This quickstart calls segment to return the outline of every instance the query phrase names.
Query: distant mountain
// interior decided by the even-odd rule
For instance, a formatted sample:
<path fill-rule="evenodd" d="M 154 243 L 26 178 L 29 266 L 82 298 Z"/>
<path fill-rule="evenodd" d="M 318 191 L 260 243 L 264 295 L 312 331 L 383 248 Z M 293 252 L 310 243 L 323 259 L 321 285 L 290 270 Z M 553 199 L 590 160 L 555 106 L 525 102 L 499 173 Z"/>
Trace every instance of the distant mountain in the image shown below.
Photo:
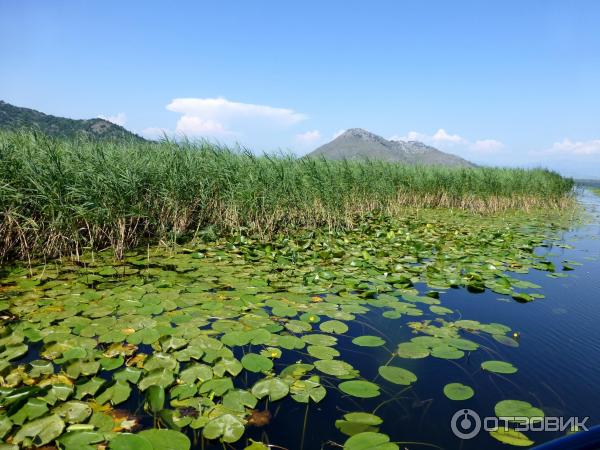
<path fill-rule="evenodd" d="M 126 139 L 143 140 L 143 138 L 127 130 L 123 127 L 103 119 L 98 118 L 83 120 L 78 120 L 48 115 L 32 109 L 15 106 L 0 100 L 0 130 L 36 129 L 45 133 L 51 136 L 60 137 L 73 137 L 83 135 L 103 139 Z"/>
<path fill-rule="evenodd" d="M 576 184 L 583 186 L 592 187 L 600 187 L 600 179 L 575 179 Z"/>
<path fill-rule="evenodd" d="M 472 163 L 455 155 L 443 152 L 417 141 L 401 141 L 389 140 L 359 128 L 354 128 L 346 131 L 332 141 L 316 149 L 306 156 L 313 157 L 323 157 L 327 159 L 338 160 L 342 159 L 357 160 L 371 159 L 410 164 L 438 165 L 468 167 L 476 167 Z"/>

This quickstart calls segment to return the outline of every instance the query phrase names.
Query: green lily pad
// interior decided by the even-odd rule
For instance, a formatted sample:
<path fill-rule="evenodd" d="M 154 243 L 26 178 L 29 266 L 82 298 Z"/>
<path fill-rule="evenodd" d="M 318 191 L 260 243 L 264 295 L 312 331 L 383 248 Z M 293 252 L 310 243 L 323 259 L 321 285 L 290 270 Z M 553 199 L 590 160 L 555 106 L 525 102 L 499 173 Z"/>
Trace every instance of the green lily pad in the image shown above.
<path fill-rule="evenodd" d="M 10 421 L 15 424 L 21 425 L 28 421 L 35 419 L 45 414 L 48 410 L 47 403 L 40 399 L 36 398 L 29 398 L 27 401 L 17 412 L 10 416 Z"/>
<path fill-rule="evenodd" d="M 117 380 L 114 384 L 109 387 L 96 397 L 96 401 L 100 404 L 104 404 L 109 401 L 113 406 L 124 402 L 130 397 L 131 393 L 131 388 L 129 384 L 125 381 Z M 144 386 L 144 389 L 140 388 L 142 390 L 145 390 L 146 386 Z"/>
<path fill-rule="evenodd" d="M 226 393 L 223 398 L 223 405 L 230 410 L 235 411 L 241 412 L 245 412 L 245 407 L 253 409 L 256 405 L 258 400 L 253 394 L 245 390 L 237 390 L 232 390 Z"/>
<path fill-rule="evenodd" d="M 307 403 L 311 400 L 316 403 L 320 402 L 326 395 L 326 390 L 320 383 L 318 377 L 314 376 L 307 380 L 296 380 L 290 387 L 290 391 L 294 400 L 301 403 Z"/>
<path fill-rule="evenodd" d="M 92 412 L 91 407 L 87 403 L 79 401 L 70 401 L 65 403 L 64 403 L 54 409 L 53 412 L 63 419 L 65 423 L 74 424 L 78 424 L 84 422 L 87 418 L 91 416 Z"/>
<path fill-rule="evenodd" d="M 495 439 L 503 443 L 515 446 L 525 447 L 533 445 L 534 441 L 531 440 L 525 435 L 521 432 L 514 430 L 510 429 L 506 430 L 504 427 L 500 427 L 495 430 L 490 431 L 490 435 Z"/>
<path fill-rule="evenodd" d="M 165 390 L 162 386 L 152 385 L 146 391 L 146 403 L 149 409 L 153 413 L 157 413 L 164 408 L 165 400 Z"/>
<path fill-rule="evenodd" d="M 125 433 L 119 433 L 111 440 L 109 446 L 110 450 L 153 450 L 152 444 L 145 438 L 135 434 Z"/>
<path fill-rule="evenodd" d="M 319 359 L 326 360 L 331 360 L 341 355 L 340 354 L 339 351 L 332 347 L 312 345 L 307 347 L 307 352 L 312 356 Z"/>
<path fill-rule="evenodd" d="M 515 348 L 519 347 L 519 345 L 518 341 L 508 336 L 504 335 L 493 334 L 492 337 L 493 338 L 498 342 L 506 346 Z"/>
<path fill-rule="evenodd" d="M 385 340 L 377 336 L 365 335 L 364 336 L 360 336 L 353 339 L 352 341 L 355 345 L 359 346 L 368 347 L 376 347 L 385 345 Z"/>
<path fill-rule="evenodd" d="M 440 346 L 433 347 L 431 351 L 431 356 L 443 359 L 459 359 L 464 356 L 464 352 L 454 347 L 447 345 L 438 345 Z"/>
<path fill-rule="evenodd" d="M 448 308 L 443 307 L 441 306 L 433 305 L 429 307 L 430 311 L 434 313 L 434 314 L 441 315 L 452 314 L 454 311 Z"/>
<path fill-rule="evenodd" d="M 209 380 L 201 384 L 198 390 L 200 394 L 213 392 L 212 393 L 217 396 L 221 396 L 234 387 L 231 378 L 225 377 L 227 378 L 213 379 Z"/>
<path fill-rule="evenodd" d="M 269 396 L 269 401 L 275 401 L 284 398 L 289 392 L 289 385 L 279 378 L 268 378 L 260 380 L 254 385 L 251 391 L 253 395 L 260 399 L 264 398 L 265 396 Z"/>
<path fill-rule="evenodd" d="M 260 372 L 267 372 L 272 369 L 273 365 L 273 361 L 266 357 L 259 354 L 252 353 L 248 353 L 241 358 L 241 363 L 246 370 L 257 373 Z"/>
<path fill-rule="evenodd" d="M 54 373 L 54 367 L 52 362 L 43 360 L 34 360 L 29 363 L 30 365 L 29 375 L 33 378 L 37 378 L 43 375 L 49 375 Z"/>
<path fill-rule="evenodd" d="M 96 450 L 98 446 L 94 445 L 105 441 L 104 434 L 97 431 L 89 430 L 74 430 L 62 435 L 58 440 L 61 444 L 61 448 L 65 450 Z"/>
<path fill-rule="evenodd" d="M 460 383 L 451 383 L 444 386 L 443 392 L 449 399 L 457 401 L 466 400 L 474 396 L 474 391 L 471 387 L 464 385 Z"/>
<path fill-rule="evenodd" d="M 138 384 L 139 389 L 142 391 L 153 385 L 157 385 L 166 388 L 172 384 L 174 380 L 174 375 L 172 370 L 166 369 L 157 369 L 148 373 Z"/>
<path fill-rule="evenodd" d="M 236 417 L 230 414 L 225 414 L 209 421 L 205 426 L 203 430 L 203 436 L 209 439 L 215 439 L 220 438 L 223 442 L 232 443 L 238 441 L 242 436 L 245 430 L 244 424 Z"/>
<path fill-rule="evenodd" d="M 430 355 L 430 350 L 425 346 L 412 342 L 406 342 L 398 345 L 397 353 L 399 357 L 410 359 L 419 359 L 424 358 Z"/>
<path fill-rule="evenodd" d="M 380 417 L 369 413 L 361 412 L 345 413 L 343 420 L 336 420 L 335 425 L 342 433 L 349 436 L 368 431 L 375 432 L 379 431 L 377 427 L 383 423 L 383 421 Z"/>
<path fill-rule="evenodd" d="M 337 344 L 337 338 L 329 335 L 317 334 L 307 334 L 309 335 L 304 335 L 300 338 L 308 344 L 312 345 L 327 346 L 333 346 Z"/>
<path fill-rule="evenodd" d="M 324 332 L 335 334 L 343 334 L 347 332 L 349 328 L 346 324 L 340 321 L 336 320 L 331 320 L 323 322 L 319 325 L 320 330 Z"/>
<path fill-rule="evenodd" d="M 398 450 L 399 448 L 397 444 L 391 442 L 388 436 L 382 433 L 368 432 L 363 432 L 350 437 L 344 444 L 342 449 L 347 450 Z"/>
<path fill-rule="evenodd" d="M 213 371 L 210 366 L 203 364 L 193 363 L 180 372 L 179 379 L 184 383 L 190 384 L 199 381 L 203 382 L 209 380 L 213 378 Z M 220 375 L 221 377 L 224 373 L 226 368 L 224 366 L 223 371 Z M 233 375 L 237 375 L 238 372 Z"/>
<path fill-rule="evenodd" d="M 404 385 L 409 385 L 417 380 L 417 376 L 410 371 L 399 367 L 391 366 L 380 366 L 378 370 L 379 374 L 385 379 L 395 384 Z"/>
<path fill-rule="evenodd" d="M 314 362 L 314 366 L 320 371 L 326 374 L 338 377 L 347 376 L 353 371 L 353 367 L 349 364 L 343 361 L 334 359 L 332 360 L 319 360 Z"/>
<path fill-rule="evenodd" d="M 541 409 L 534 407 L 529 403 L 525 401 L 515 400 L 504 400 L 497 403 L 494 409 L 496 416 L 501 417 L 524 418 L 524 417 L 531 418 L 540 418 L 544 417 L 544 413 Z M 512 421 L 518 421 L 517 419 Z"/>
<path fill-rule="evenodd" d="M 179 431 L 163 429 L 151 429 L 138 432 L 138 436 L 147 440 L 152 446 L 152 450 L 190 450 L 191 446 L 191 442 L 187 436 Z"/>
<path fill-rule="evenodd" d="M 511 374 L 516 373 L 518 369 L 508 362 L 491 360 L 490 361 L 486 361 L 481 364 L 481 368 L 487 371 L 502 374 Z"/>
<path fill-rule="evenodd" d="M 13 439 L 13 444 L 23 444 L 25 448 L 32 446 L 35 442 L 36 447 L 48 444 L 61 435 L 64 429 L 65 424 L 61 418 L 56 414 L 52 414 L 52 415 L 29 422 L 22 427 L 15 435 Z"/>
<path fill-rule="evenodd" d="M 343 382 L 338 385 L 339 389 L 343 392 L 352 396 L 362 398 L 371 398 L 380 395 L 379 387 L 375 384 L 367 381 L 361 380 L 352 380 Z"/>

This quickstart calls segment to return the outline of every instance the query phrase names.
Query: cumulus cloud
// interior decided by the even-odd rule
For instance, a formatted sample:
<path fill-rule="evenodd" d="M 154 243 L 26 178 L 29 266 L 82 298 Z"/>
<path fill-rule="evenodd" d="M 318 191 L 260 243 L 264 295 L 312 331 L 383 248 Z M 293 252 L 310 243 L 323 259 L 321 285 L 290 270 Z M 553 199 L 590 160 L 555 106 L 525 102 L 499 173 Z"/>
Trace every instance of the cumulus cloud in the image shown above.
<path fill-rule="evenodd" d="M 126 114 L 123 112 L 119 112 L 118 114 L 111 116 L 107 116 L 101 115 L 97 116 L 102 119 L 106 120 L 117 125 L 124 126 L 127 120 Z"/>
<path fill-rule="evenodd" d="M 573 141 L 567 138 L 559 142 L 555 142 L 550 148 L 543 151 L 542 153 L 549 155 L 566 156 L 595 156 L 600 155 L 600 139 L 584 141 Z"/>
<path fill-rule="evenodd" d="M 220 122 L 213 120 L 200 118 L 202 117 L 184 115 L 178 120 L 176 127 L 176 132 L 188 136 L 208 135 L 211 136 L 226 136 L 236 134 L 233 131 L 226 129 L 225 125 Z"/>
<path fill-rule="evenodd" d="M 153 140 L 163 138 L 165 134 L 169 137 L 172 133 L 170 129 L 158 127 L 149 127 L 140 131 L 140 134 L 144 137 L 148 139 L 152 139 Z"/>
<path fill-rule="evenodd" d="M 497 140 L 491 139 L 485 139 L 483 140 L 478 140 L 471 144 L 469 148 L 474 151 L 484 153 L 493 153 L 503 149 L 505 144 Z"/>
<path fill-rule="evenodd" d="M 298 133 L 295 137 L 298 142 L 302 144 L 312 144 L 320 140 L 322 136 L 319 130 L 312 130 L 299 134 Z"/>
<path fill-rule="evenodd" d="M 432 137 L 433 142 L 446 142 L 455 144 L 464 143 L 467 141 L 464 138 L 456 134 L 451 134 L 447 133 L 444 129 L 440 128 Z"/>
<path fill-rule="evenodd" d="M 262 128 L 270 129 L 277 128 L 285 128 L 303 121 L 307 116 L 291 109 L 274 107 L 266 105 L 236 102 L 221 98 L 175 98 L 167 106 L 168 110 L 182 114 L 176 126 L 176 132 L 192 136 L 203 135 L 222 137 L 245 134 L 243 129 Z"/>

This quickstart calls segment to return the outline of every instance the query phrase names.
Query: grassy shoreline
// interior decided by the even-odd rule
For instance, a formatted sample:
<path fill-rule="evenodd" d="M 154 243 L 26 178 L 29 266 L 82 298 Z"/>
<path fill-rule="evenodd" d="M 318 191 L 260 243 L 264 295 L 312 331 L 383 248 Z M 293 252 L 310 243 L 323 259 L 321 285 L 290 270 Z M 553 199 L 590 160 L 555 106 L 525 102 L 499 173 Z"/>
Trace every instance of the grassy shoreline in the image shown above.
<path fill-rule="evenodd" d="M 204 142 L 121 143 L 84 140 L 59 140 L 32 133 L 0 133 L 0 260 L 78 254 L 88 248 L 99 249 L 111 247 L 118 258 L 124 251 L 145 242 L 170 242 L 204 233 L 213 235 L 239 233 L 264 237 L 295 229 L 323 227 L 341 229 L 353 227 L 367 214 L 401 215 L 406 207 L 427 208 L 455 208 L 483 214 L 512 210 L 561 209 L 572 203 L 573 181 L 544 169 L 460 168 L 409 166 L 374 161 L 364 162 L 330 161 L 282 156 L 259 156 Z"/>

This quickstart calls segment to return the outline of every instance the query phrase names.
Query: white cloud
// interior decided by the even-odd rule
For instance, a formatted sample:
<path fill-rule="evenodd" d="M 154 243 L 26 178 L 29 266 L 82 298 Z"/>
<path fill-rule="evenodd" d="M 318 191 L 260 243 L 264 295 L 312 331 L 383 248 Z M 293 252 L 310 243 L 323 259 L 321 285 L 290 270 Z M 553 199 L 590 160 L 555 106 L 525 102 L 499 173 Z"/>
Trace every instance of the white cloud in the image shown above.
<path fill-rule="evenodd" d="M 123 112 L 119 112 L 118 114 L 111 116 L 107 116 L 101 115 L 97 116 L 102 119 L 106 120 L 117 125 L 124 126 L 127 120 L 127 115 Z"/>
<path fill-rule="evenodd" d="M 440 128 L 432 137 L 433 142 L 445 142 L 457 144 L 467 142 L 464 138 L 456 134 L 451 134 L 447 133 L 444 129 Z"/>
<path fill-rule="evenodd" d="M 319 130 L 312 130 L 304 133 L 298 134 L 295 137 L 298 142 L 304 144 L 312 144 L 320 140 L 322 136 Z"/>
<path fill-rule="evenodd" d="M 167 129 L 168 128 L 154 127 L 149 127 L 142 130 L 141 130 L 140 134 L 144 137 L 148 139 L 158 139 L 163 138 L 165 134 L 169 136 L 172 134 L 171 130 Z"/>
<path fill-rule="evenodd" d="M 297 123 L 307 118 L 304 114 L 298 113 L 290 109 L 279 108 L 263 105 L 235 102 L 230 101 L 224 98 L 175 98 L 167 107 L 168 110 L 181 113 L 182 114 L 200 117 L 204 119 L 223 120 L 225 121 L 233 118 L 251 118 L 262 117 L 282 124 L 289 125 Z"/>
<path fill-rule="evenodd" d="M 589 156 L 600 155 L 600 139 L 584 141 L 573 141 L 567 138 L 562 141 L 553 143 L 553 145 L 548 149 L 540 153 L 551 155 L 576 156 Z"/>
<path fill-rule="evenodd" d="M 393 135 L 389 138 L 390 140 L 413 141 L 419 141 L 424 143 L 433 145 L 436 144 L 463 144 L 469 141 L 456 134 L 451 134 L 441 127 L 433 135 L 429 135 L 415 131 L 408 132 L 406 136 Z"/>
<path fill-rule="evenodd" d="M 225 137 L 245 135 L 260 130 L 272 130 L 276 128 L 285 128 L 305 120 L 307 116 L 291 109 L 275 107 L 264 105 L 236 102 L 221 98 L 175 98 L 166 106 L 168 110 L 182 114 L 176 126 L 176 132 L 190 136 L 204 136 Z"/>
<path fill-rule="evenodd" d="M 217 121 L 209 119 L 204 119 L 200 117 L 184 115 L 178 120 L 176 127 L 176 133 L 188 136 L 199 136 L 203 135 L 214 136 L 228 136 L 236 134 L 232 131 L 226 129 L 225 125 Z"/>
<path fill-rule="evenodd" d="M 469 148 L 475 152 L 488 153 L 493 153 L 503 149 L 505 144 L 497 140 L 491 139 L 485 139 L 483 140 L 478 140 L 471 144 L 470 144 Z"/>

